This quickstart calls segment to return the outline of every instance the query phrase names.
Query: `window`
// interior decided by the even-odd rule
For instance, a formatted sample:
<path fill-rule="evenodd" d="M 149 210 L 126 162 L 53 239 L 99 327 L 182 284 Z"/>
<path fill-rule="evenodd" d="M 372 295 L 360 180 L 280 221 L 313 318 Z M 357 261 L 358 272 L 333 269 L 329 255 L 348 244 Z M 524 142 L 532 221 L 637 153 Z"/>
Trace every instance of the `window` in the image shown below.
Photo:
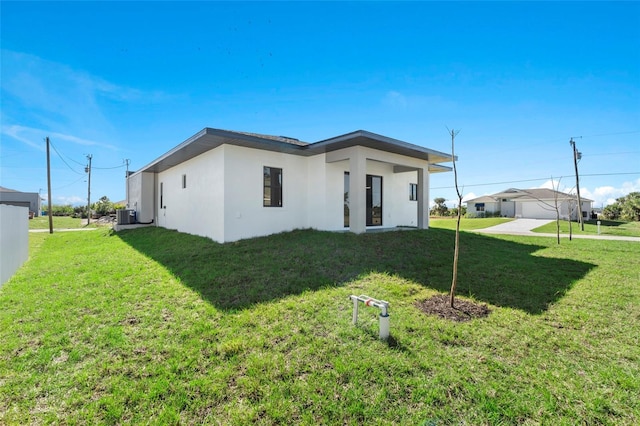
<path fill-rule="evenodd" d="M 346 171 L 344 173 L 344 227 L 348 229 L 350 222 L 349 196 L 350 180 L 350 172 Z"/>
<path fill-rule="evenodd" d="M 382 192 L 383 185 L 382 185 L 382 176 L 366 175 L 366 226 L 382 226 L 382 209 L 383 205 Z"/>
<path fill-rule="evenodd" d="M 187 184 L 186 175 L 187 174 L 183 174 L 182 177 L 182 188 L 185 189 Z"/>
<path fill-rule="evenodd" d="M 418 193 L 417 184 L 411 183 L 410 184 L 410 201 L 417 201 Z"/>
<path fill-rule="evenodd" d="M 476 211 L 480 212 L 484 212 L 485 210 L 485 203 L 476 203 L 475 205 Z"/>
<path fill-rule="evenodd" d="M 282 168 L 269 167 L 265 166 L 263 168 L 263 207 L 282 207 Z"/>
<path fill-rule="evenodd" d="M 163 182 L 160 182 L 160 209 L 164 208 L 163 199 Z"/>

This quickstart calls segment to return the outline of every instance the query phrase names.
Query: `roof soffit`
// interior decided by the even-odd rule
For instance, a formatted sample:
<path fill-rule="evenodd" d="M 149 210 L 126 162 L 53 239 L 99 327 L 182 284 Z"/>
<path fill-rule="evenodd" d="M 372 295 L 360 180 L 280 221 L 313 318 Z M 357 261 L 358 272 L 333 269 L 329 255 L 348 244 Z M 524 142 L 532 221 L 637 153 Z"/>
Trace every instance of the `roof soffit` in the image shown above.
<path fill-rule="evenodd" d="M 362 130 L 311 144 L 288 137 L 263 135 L 209 128 L 205 128 L 163 155 L 136 172 L 161 172 L 213 149 L 223 144 L 227 144 L 304 156 L 311 156 L 354 146 L 362 146 L 428 161 L 433 166 L 440 162 L 451 162 L 451 155 Z M 448 166 L 429 167 L 431 172 L 451 171 L 449 167 Z"/>

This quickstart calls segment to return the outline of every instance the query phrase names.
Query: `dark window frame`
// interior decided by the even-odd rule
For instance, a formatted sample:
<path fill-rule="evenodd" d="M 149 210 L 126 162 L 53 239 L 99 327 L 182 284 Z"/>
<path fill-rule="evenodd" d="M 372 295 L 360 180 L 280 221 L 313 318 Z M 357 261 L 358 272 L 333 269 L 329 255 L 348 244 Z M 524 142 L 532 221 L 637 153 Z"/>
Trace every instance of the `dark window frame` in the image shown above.
<path fill-rule="evenodd" d="M 160 203 L 160 209 L 163 209 L 164 207 L 163 201 L 164 193 L 164 187 L 163 182 L 160 182 L 160 195 L 159 199 Z"/>
<path fill-rule="evenodd" d="M 187 178 L 186 174 L 182 174 L 182 189 L 186 189 L 187 185 L 187 181 L 186 176 Z"/>
<path fill-rule="evenodd" d="M 409 200 L 412 201 L 417 201 L 418 199 L 418 187 L 417 183 L 410 183 L 410 188 Z"/>
<path fill-rule="evenodd" d="M 283 169 L 281 168 L 267 166 L 263 166 L 263 207 L 283 207 Z M 268 193 L 268 197 L 264 195 Z"/>

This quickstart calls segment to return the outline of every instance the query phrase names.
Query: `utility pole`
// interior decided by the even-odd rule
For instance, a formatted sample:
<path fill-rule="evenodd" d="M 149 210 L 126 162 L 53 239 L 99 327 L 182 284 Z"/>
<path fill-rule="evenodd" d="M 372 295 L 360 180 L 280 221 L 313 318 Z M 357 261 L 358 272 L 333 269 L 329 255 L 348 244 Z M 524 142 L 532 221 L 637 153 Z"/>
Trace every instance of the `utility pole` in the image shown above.
<path fill-rule="evenodd" d="M 87 210 L 87 227 L 90 223 L 91 214 L 90 205 L 90 194 L 91 172 L 91 166 L 92 156 L 90 153 L 87 157 L 88 161 L 88 165 L 85 169 L 85 172 L 89 173 L 88 174 L 88 189 Z"/>
<path fill-rule="evenodd" d="M 50 167 L 50 141 L 48 135 L 46 138 L 46 144 L 47 166 L 47 170 L 48 192 L 48 207 L 49 227 L 49 231 L 51 235 L 53 232 L 52 206 L 51 182 Z"/>
<path fill-rule="evenodd" d="M 582 206 L 580 194 L 579 180 L 578 169 L 578 162 L 581 158 L 582 153 L 576 150 L 575 142 L 572 137 L 570 140 L 570 145 L 572 146 L 576 179 L 576 185 L 578 208 L 578 216 L 580 225 L 583 232 L 584 230 L 584 224 L 582 212 Z"/>
<path fill-rule="evenodd" d="M 125 177 L 126 189 L 126 207 L 129 208 L 129 188 L 128 183 L 129 169 L 130 159 L 124 159 L 124 161 L 126 165 L 126 173 Z"/>

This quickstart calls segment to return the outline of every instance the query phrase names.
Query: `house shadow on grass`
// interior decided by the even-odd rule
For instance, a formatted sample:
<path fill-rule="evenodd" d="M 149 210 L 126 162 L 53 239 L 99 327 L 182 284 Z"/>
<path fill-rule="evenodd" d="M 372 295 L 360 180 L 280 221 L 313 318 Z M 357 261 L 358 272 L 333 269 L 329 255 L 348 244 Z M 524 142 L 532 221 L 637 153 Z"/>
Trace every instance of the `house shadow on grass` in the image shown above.
<path fill-rule="evenodd" d="M 183 283 L 197 292 L 217 308 L 225 310 L 243 309 L 252 305 L 330 286 L 340 286 L 359 276 L 373 272 L 382 272 L 401 277 L 441 292 L 448 292 L 451 283 L 454 231 L 438 229 L 376 233 L 359 235 L 308 230 L 302 230 L 224 244 L 216 243 L 209 239 L 155 227 L 120 232 L 115 235 L 133 248 L 163 265 Z M 595 265 L 570 259 L 535 256 L 535 252 L 548 246 L 536 244 L 547 241 L 552 246 L 552 239 L 523 238 L 524 243 L 470 233 L 462 233 L 458 274 L 457 295 L 473 296 L 477 300 L 500 306 L 516 308 L 532 314 L 541 313 L 562 296 Z"/>

